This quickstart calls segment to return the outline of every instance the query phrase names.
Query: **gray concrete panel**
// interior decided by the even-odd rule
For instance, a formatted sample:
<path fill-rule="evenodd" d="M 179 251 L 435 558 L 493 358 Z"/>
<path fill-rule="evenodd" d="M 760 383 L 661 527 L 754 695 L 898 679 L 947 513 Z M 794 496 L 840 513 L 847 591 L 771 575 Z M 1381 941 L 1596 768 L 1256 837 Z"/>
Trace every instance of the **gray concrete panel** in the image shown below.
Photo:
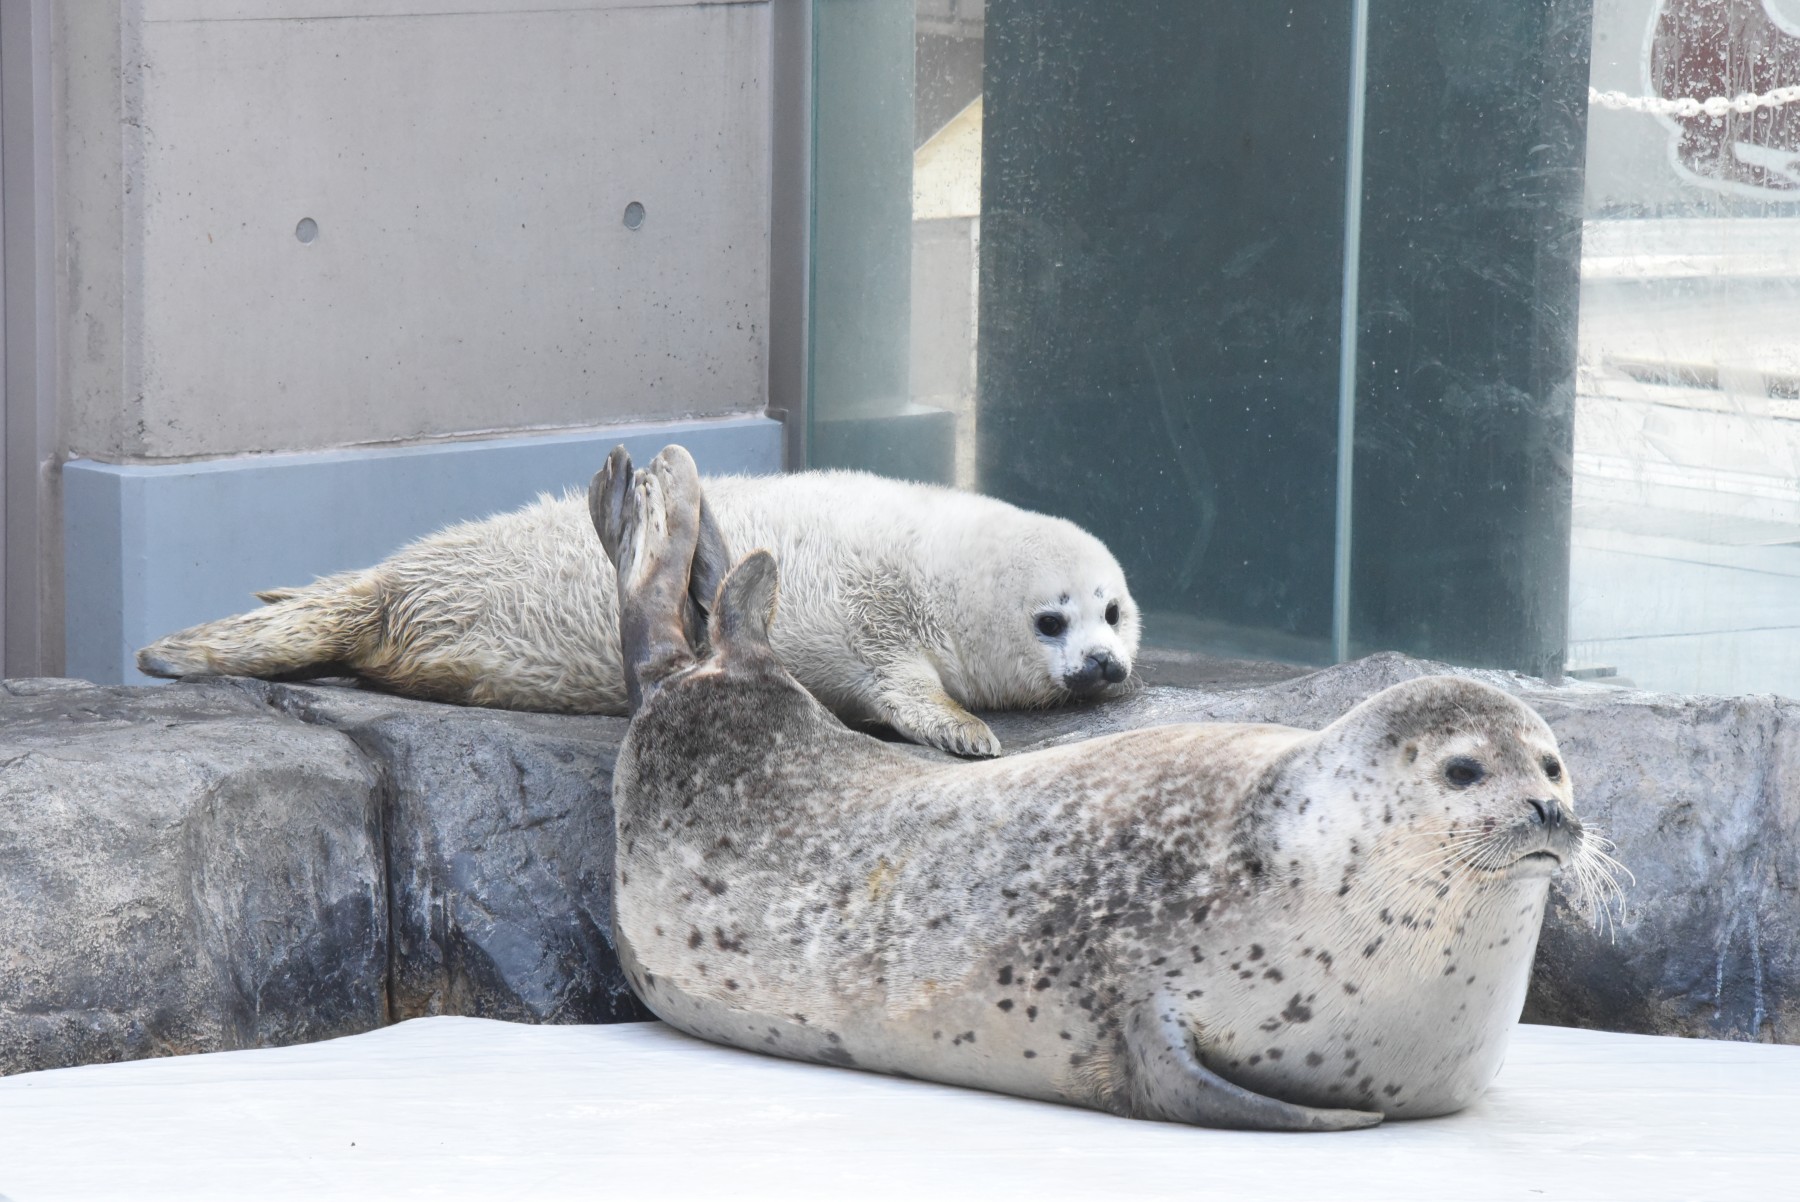
<path fill-rule="evenodd" d="M 705 473 L 776 472 L 782 467 L 782 431 L 778 423 L 760 416 L 671 425 L 616 427 L 570 434 L 347 451 L 245 457 L 170 465 L 115 465 L 77 459 L 64 467 L 68 674 L 101 683 L 144 683 L 134 664 L 135 650 L 164 633 L 255 607 L 254 590 L 307 583 L 318 576 L 373 564 L 400 546 L 454 521 L 480 518 L 525 504 L 542 492 L 584 487 L 611 447 L 622 442 L 641 461 L 671 441 L 688 447 Z"/>
<path fill-rule="evenodd" d="M 242 5 L 160 2 L 125 29 L 121 111 L 126 119 L 120 172 L 87 183 L 124 200 L 122 346 L 103 336 L 100 356 L 120 363 L 82 403 L 95 410 L 71 422 L 72 453 L 103 459 L 167 458 L 323 448 L 481 432 L 760 411 L 765 402 L 769 248 L 769 16 L 766 4 L 612 6 L 437 5 L 421 15 L 346 15 L 319 4 L 277 4 L 272 19 L 232 20 Z M 627 229 L 623 211 L 634 200 L 646 209 L 640 228 Z M 91 319 L 110 335 L 105 307 Z"/>

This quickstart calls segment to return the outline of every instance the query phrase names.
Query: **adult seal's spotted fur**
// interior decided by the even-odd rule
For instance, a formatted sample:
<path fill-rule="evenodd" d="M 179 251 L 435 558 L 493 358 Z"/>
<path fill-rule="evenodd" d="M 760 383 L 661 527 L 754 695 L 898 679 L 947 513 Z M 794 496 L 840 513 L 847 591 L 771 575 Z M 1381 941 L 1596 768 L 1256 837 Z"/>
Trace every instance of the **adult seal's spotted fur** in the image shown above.
<path fill-rule="evenodd" d="M 961 754 L 994 755 L 999 742 L 969 708 L 1030 708 L 1102 692 L 1126 679 L 1137 648 L 1139 615 L 1117 561 L 1098 540 L 1071 523 L 973 494 L 846 471 L 708 480 L 708 507 L 720 548 L 770 548 L 784 564 L 787 606 L 774 645 L 791 673 L 847 721 L 885 724 L 914 740 Z M 164 638 L 138 652 L 139 668 L 150 675 L 229 674 L 287 678 L 348 673 L 405 696 L 516 709 L 613 714 L 628 712 L 619 652 L 614 572 L 596 544 L 584 498 L 573 494 L 480 522 L 459 525 L 414 543 L 373 568 L 330 577 L 307 587 L 264 592 L 265 609 L 207 623 Z"/>
<path fill-rule="evenodd" d="M 727 574 L 703 538 L 699 486 L 691 461 L 676 447 L 636 474 L 618 452 L 594 482 L 595 525 L 620 570 L 626 664 L 642 699 L 616 765 L 616 933 L 627 974 L 649 1007 L 673 1025 L 708 1039 L 789 1057 L 1004 1091 L 1140 1117 L 1239 1128 L 1334 1131 L 1465 1107 L 1493 1078 L 1521 1006 L 1552 873 L 1604 861 L 1572 810 L 1569 783 L 1550 730 L 1523 704 L 1486 685 L 1448 677 L 1417 680 L 1383 691 L 1319 733 L 1274 726 L 1194 725 L 1149 729 L 985 763 L 928 762 L 843 727 L 786 673 L 769 646 L 778 579 L 775 557 L 757 550 Z M 721 576 L 702 651 L 695 615 Z"/>

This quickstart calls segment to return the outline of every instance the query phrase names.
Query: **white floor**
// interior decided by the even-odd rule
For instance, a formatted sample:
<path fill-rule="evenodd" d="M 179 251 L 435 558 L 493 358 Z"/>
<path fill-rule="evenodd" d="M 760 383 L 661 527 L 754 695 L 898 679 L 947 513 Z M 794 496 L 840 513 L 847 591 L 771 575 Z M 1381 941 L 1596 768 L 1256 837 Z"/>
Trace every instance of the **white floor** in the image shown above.
<path fill-rule="evenodd" d="M 1461 1115 L 1339 1135 L 1248 1135 L 1141 1122 L 959 1089 L 779 1061 L 699 1043 L 659 1025 L 535 1027 L 440 1017 L 316 1045 L 83 1067 L 0 1079 L 0 1194 L 14 1202 L 78 1199 L 469 1199 L 900 1198 L 924 1202 L 953 1198 L 1466 1199 L 1757 1199 L 1795 1196 L 1800 1184 L 1800 1049 L 1519 1027 L 1503 1074 L 1483 1102 Z"/>

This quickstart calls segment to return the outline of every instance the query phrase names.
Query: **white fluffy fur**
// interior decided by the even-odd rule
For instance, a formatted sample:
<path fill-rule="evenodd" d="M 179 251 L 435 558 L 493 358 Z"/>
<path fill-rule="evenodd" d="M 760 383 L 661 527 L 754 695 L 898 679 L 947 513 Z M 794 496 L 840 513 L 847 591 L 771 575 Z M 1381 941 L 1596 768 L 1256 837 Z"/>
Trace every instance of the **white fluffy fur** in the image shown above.
<path fill-rule="evenodd" d="M 1102 543 L 1073 524 L 977 495 L 848 471 L 708 479 L 706 495 L 734 559 L 764 547 L 782 564 L 782 601 L 772 640 L 787 669 L 824 703 L 849 721 L 885 722 L 914 740 L 966 754 L 994 754 L 999 746 L 987 727 L 963 708 L 1025 708 L 1057 703 L 1070 695 L 1061 681 L 1090 654 L 1105 653 L 1129 670 L 1138 647 L 1139 617 L 1118 564 Z M 142 670 L 157 675 L 232 674 L 279 676 L 345 669 L 402 694 L 515 709 L 624 713 L 615 577 L 594 533 L 584 496 L 572 493 L 478 522 L 459 524 L 410 545 L 374 568 L 329 577 L 304 588 L 271 592 L 268 607 L 173 634 L 139 652 Z M 1052 640 L 1039 635 L 1033 623 L 1050 610 L 1068 619 L 1067 633 Z M 1106 620 L 1108 603 L 1117 603 L 1116 626 Z"/>

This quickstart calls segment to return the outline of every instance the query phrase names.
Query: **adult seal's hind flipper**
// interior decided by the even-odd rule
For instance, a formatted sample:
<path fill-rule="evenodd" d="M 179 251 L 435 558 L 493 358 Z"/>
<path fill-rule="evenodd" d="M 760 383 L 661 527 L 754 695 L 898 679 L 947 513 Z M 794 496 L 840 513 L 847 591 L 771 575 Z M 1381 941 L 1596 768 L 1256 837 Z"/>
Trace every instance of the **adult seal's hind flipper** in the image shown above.
<path fill-rule="evenodd" d="M 668 446 L 645 469 L 634 471 L 623 446 L 616 448 L 589 486 L 590 507 L 596 530 L 617 571 L 621 644 L 626 685 L 633 713 L 641 707 L 645 694 L 671 675 L 692 666 L 701 650 L 695 646 L 696 608 L 691 592 L 696 551 L 701 545 L 701 496 L 697 469 L 685 448 Z"/>

